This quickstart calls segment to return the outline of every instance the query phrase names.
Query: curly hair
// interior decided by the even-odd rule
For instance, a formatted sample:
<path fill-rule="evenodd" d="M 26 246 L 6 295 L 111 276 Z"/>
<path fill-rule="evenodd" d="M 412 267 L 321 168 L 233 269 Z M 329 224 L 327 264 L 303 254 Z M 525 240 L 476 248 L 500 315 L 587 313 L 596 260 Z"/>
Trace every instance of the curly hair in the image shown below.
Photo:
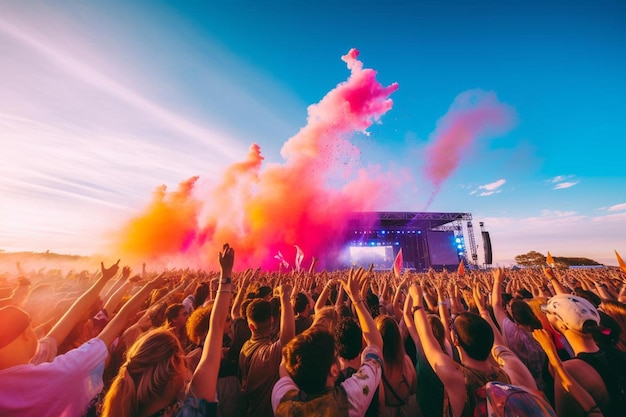
<path fill-rule="evenodd" d="M 197 308 L 190 316 L 186 323 L 186 328 L 189 339 L 196 345 L 201 345 L 209 329 L 209 321 L 213 305 L 212 301 L 206 306 Z"/>

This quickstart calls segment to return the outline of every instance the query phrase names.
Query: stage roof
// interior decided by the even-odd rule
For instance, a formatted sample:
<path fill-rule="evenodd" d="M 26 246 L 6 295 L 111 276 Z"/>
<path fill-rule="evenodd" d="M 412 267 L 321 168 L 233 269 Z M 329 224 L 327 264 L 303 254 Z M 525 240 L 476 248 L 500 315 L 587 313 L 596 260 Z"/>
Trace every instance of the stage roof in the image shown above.
<path fill-rule="evenodd" d="M 470 213 L 453 213 L 431 212 L 356 212 L 351 214 L 348 220 L 348 228 L 352 230 L 360 230 L 364 228 L 379 227 L 385 229 L 409 229 L 428 230 L 442 226 L 452 222 L 463 221 L 471 221 L 472 217 Z"/>

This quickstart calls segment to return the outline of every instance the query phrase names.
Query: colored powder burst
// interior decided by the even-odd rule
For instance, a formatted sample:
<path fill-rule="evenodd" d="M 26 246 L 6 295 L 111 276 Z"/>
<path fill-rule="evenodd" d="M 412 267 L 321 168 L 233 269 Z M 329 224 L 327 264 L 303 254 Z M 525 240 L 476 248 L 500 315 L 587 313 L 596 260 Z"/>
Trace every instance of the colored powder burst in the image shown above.
<path fill-rule="evenodd" d="M 433 142 L 426 150 L 426 161 L 425 170 L 426 176 L 434 186 L 434 190 L 427 205 L 427 208 L 441 189 L 442 184 L 458 166 L 465 151 L 481 138 L 505 134 L 514 126 L 516 118 L 514 110 L 509 106 L 499 102 L 494 92 L 486 92 L 479 90 L 470 90 L 458 95 L 448 112 L 437 122 L 437 128 L 430 138 Z"/>
<path fill-rule="evenodd" d="M 390 200 L 398 182 L 394 175 L 358 166 L 359 149 L 348 141 L 354 133 L 363 133 L 393 106 L 389 97 L 398 87 L 396 83 L 386 87 L 376 81 L 376 71 L 363 68 L 356 49 L 352 49 L 343 58 L 351 72 L 349 79 L 333 89 L 318 103 L 308 108 L 307 125 L 285 143 L 281 152 L 285 163 L 264 165 L 260 147 L 253 143 L 245 160 L 228 167 L 217 186 L 203 196 L 198 196 L 199 191 L 194 189 L 195 177 L 183 183 L 178 191 L 167 193 L 164 187 L 158 189 L 153 202 L 141 215 L 131 220 L 121 233 L 120 256 L 168 263 L 216 268 L 216 254 L 224 242 L 230 243 L 236 250 L 238 268 L 261 266 L 266 269 L 276 269 L 278 262 L 274 257 L 279 250 L 289 259 L 295 252 L 294 245 L 299 245 L 307 257 L 318 256 L 322 267 L 326 259 L 332 259 L 343 240 L 347 218 L 352 212 L 378 209 Z"/>

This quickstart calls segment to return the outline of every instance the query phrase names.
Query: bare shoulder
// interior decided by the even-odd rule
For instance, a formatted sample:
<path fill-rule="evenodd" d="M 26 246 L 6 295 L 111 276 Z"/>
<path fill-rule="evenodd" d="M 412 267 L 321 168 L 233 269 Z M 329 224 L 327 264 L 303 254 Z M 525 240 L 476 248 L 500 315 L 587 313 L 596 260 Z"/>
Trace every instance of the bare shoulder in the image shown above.
<path fill-rule="evenodd" d="M 573 378 L 575 379 L 584 386 L 583 381 L 596 382 L 602 382 L 602 379 L 596 370 L 589 364 L 582 360 L 578 359 L 571 359 L 563 362 L 564 368 L 571 373 Z"/>

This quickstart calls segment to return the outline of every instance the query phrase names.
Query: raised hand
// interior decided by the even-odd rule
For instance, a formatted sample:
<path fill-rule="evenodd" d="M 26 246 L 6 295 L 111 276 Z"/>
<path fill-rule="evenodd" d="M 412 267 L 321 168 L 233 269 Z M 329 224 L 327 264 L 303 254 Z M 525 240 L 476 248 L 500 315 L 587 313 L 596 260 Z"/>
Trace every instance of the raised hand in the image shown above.
<path fill-rule="evenodd" d="M 486 309 L 485 306 L 486 305 L 483 294 L 481 294 L 480 289 L 479 283 L 475 283 L 473 287 L 473 291 L 472 292 L 474 301 L 480 313 Z"/>
<path fill-rule="evenodd" d="M 350 269 L 347 280 L 341 280 L 342 284 L 346 292 L 350 298 L 353 302 L 364 299 L 363 298 L 360 293 L 367 279 L 367 273 L 361 268 L 355 269 Z"/>
<path fill-rule="evenodd" d="M 122 269 L 122 278 L 123 280 L 127 280 L 130 276 L 132 270 L 131 269 L 129 266 L 124 266 Z"/>
<path fill-rule="evenodd" d="M 219 252 L 218 258 L 223 277 L 232 277 L 232 271 L 234 263 L 234 249 L 230 247 L 228 243 L 223 245 L 223 251 Z"/>
<path fill-rule="evenodd" d="M 494 269 L 492 272 L 494 279 L 494 286 L 497 285 L 501 284 L 504 280 L 505 276 L 503 268 L 496 268 L 498 269 Z"/>
<path fill-rule="evenodd" d="M 424 293 L 421 285 L 417 283 L 415 283 L 411 285 L 409 289 L 409 293 L 413 300 L 413 304 L 417 306 L 421 306 L 423 305 L 423 301 Z"/>
<path fill-rule="evenodd" d="M 107 280 L 107 281 L 114 277 L 117 273 L 119 269 L 120 258 L 118 261 L 114 264 L 108 268 L 105 268 L 105 267 L 102 261 L 101 264 L 101 271 L 103 279 Z"/>

